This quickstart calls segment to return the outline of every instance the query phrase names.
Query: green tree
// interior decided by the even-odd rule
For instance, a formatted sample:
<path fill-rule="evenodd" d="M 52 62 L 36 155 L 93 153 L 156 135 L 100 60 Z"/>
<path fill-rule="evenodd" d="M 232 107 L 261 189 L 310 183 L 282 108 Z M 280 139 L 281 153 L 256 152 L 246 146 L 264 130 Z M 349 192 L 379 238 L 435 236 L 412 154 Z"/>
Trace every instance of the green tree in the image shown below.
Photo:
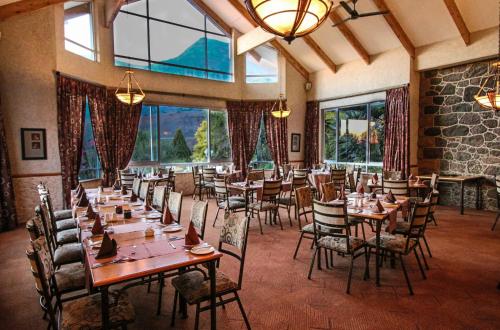
<path fill-rule="evenodd" d="M 192 153 L 187 144 L 184 136 L 181 130 L 182 129 L 177 129 L 175 133 L 174 138 L 172 142 L 172 157 L 174 162 L 190 162 Z"/>
<path fill-rule="evenodd" d="M 222 161 L 229 160 L 231 156 L 230 142 L 229 140 L 226 117 L 226 113 L 215 111 L 211 111 L 210 114 L 210 139 L 211 159 L 215 161 Z"/>
<path fill-rule="evenodd" d="M 132 158 L 133 160 L 138 161 L 146 161 L 150 160 L 150 145 L 149 132 L 144 130 L 139 130 L 137 134 L 135 146 L 134 151 Z"/>
<path fill-rule="evenodd" d="M 207 120 L 203 120 L 197 130 L 195 134 L 195 138 L 197 142 L 193 148 L 193 153 L 192 158 L 194 162 L 203 162 L 207 160 L 206 153 L 208 146 L 207 136 L 208 128 L 208 124 Z"/>

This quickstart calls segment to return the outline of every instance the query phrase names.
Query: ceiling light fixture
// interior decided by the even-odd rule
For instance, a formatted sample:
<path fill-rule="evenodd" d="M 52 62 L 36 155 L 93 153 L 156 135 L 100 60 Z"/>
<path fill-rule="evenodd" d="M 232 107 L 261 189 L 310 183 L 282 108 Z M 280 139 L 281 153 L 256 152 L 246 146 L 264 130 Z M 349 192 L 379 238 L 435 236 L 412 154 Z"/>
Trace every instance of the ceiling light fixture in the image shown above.
<path fill-rule="evenodd" d="M 117 99 L 123 103 L 130 105 L 134 105 L 142 102 L 145 97 L 145 95 L 136 79 L 135 78 L 132 70 L 127 70 L 118 87 L 115 93 Z M 121 88 L 124 81 L 126 81 L 126 88 Z M 134 90 L 133 83 L 135 83 L 136 87 Z"/>
<path fill-rule="evenodd" d="M 279 98 L 275 103 L 271 111 L 272 116 L 276 118 L 286 118 L 290 115 L 291 111 L 286 105 L 286 100 L 283 94 L 280 94 Z"/>

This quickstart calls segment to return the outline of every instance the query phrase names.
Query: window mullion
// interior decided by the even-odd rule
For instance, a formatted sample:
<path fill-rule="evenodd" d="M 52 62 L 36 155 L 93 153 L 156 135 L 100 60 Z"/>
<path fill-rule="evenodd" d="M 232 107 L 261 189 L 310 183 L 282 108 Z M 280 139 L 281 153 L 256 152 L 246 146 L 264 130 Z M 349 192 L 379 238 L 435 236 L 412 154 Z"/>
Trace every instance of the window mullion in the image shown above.
<path fill-rule="evenodd" d="M 208 163 L 211 163 L 211 143 L 210 130 L 211 124 L 210 119 L 211 111 L 212 110 L 208 109 L 207 124 L 207 159 Z"/>

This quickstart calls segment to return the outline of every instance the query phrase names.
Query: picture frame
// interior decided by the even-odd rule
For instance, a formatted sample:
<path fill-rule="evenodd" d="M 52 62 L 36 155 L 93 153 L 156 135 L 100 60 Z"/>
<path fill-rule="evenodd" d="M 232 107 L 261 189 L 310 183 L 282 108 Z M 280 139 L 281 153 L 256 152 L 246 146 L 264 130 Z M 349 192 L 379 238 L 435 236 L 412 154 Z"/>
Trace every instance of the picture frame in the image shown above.
<path fill-rule="evenodd" d="M 297 133 L 292 133 L 291 136 L 291 152 L 300 152 L 301 134 Z"/>
<path fill-rule="evenodd" d="M 22 156 L 22 160 L 47 160 L 46 128 L 21 128 L 21 140 Z"/>

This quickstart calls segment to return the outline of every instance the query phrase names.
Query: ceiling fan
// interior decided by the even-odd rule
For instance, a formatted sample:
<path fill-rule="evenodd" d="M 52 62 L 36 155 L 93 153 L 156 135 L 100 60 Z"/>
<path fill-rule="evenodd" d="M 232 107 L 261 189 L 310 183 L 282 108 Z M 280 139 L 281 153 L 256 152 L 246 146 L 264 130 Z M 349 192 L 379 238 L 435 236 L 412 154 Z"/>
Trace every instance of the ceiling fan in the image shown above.
<path fill-rule="evenodd" d="M 352 0 L 353 5 L 353 9 L 348 5 L 346 1 L 340 1 L 340 4 L 344 9 L 350 16 L 347 18 L 333 25 L 333 27 L 337 26 L 346 22 L 350 20 L 355 20 L 359 18 L 373 16 L 384 15 L 389 13 L 389 11 L 382 11 L 363 13 L 359 13 L 356 9 L 356 5 L 358 1 L 359 0 Z"/>

